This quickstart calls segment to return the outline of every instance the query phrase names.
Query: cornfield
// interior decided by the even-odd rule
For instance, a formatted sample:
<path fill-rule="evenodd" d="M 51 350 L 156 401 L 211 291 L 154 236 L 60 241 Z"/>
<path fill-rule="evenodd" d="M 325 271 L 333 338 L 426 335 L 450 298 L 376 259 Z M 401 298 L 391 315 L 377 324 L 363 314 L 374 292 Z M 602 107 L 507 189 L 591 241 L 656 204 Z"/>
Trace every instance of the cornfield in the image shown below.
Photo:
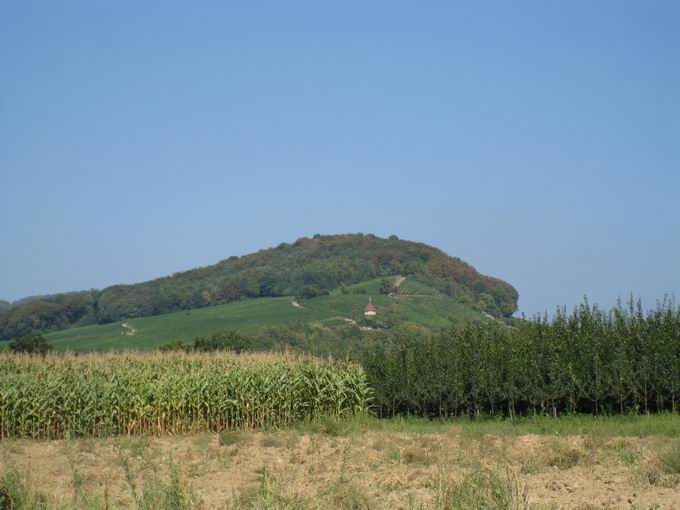
<path fill-rule="evenodd" d="M 255 429 L 290 425 L 300 420 L 320 416 L 349 415 L 367 410 L 370 396 L 363 369 L 358 365 L 282 355 L 237 355 L 222 353 L 218 354 L 126 354 L 34 357 L 0 354 L 0 437 L 23 437 L 39 439 L 145 433 L 156 434 L 176 434 L 201 430 L 219 431 L 226 428 Z"/>

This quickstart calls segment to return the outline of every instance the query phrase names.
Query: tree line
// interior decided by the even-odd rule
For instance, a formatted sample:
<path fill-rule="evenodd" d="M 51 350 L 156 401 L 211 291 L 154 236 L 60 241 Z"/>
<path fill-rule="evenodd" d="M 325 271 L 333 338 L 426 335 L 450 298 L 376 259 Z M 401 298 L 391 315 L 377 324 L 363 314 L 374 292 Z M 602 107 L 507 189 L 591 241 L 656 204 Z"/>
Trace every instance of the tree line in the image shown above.
<path fill-rule="evenodd" d="M 386 336 L 366 353 L 362 360 L 374 392 L 374 408 L 380 416 L 407 414 L 435 417 L 488 414 L 509 416 L 542 413 L 588 413 L 595 414 L 612 413 L 677 411 L 680 391 L 680 308 L 667 300 L 658 304 L 654 310 L 644 313 L 641 304 L 631 299 L 625 306 L 620 303 L 611 310 L 604 310 L 585 302 L 569 313 L 561 307 L 550 320 L 547 316 L 517 321 L 512 327 L 496 323 L 471 323 L 459 330 L 449 331 L 429 337 L 416 334 Z"/>

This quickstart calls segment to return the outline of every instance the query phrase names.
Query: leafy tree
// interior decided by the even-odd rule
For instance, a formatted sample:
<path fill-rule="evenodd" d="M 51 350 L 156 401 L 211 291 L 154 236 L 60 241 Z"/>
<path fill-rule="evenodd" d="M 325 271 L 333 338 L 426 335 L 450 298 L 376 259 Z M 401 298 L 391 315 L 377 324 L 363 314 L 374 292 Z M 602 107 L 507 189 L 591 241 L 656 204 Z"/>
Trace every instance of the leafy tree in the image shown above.
<path fill-rule="evenodd" d="M 48 352 L 52 350 L 52 346 L 48 342 L 46 338 L 41 335 L 26 335 L 9 342 L 9 348 L 11 352 L 16 353 L 39 354 L 44 356 Z"/>
<path fill-rule="evenodd" d="M 382 294 L 386 295 L 393 291 L 393 285 L 391 281 L 387 278 L 381 278 L 379 286 L 379 290 L 380 294 Z"/>

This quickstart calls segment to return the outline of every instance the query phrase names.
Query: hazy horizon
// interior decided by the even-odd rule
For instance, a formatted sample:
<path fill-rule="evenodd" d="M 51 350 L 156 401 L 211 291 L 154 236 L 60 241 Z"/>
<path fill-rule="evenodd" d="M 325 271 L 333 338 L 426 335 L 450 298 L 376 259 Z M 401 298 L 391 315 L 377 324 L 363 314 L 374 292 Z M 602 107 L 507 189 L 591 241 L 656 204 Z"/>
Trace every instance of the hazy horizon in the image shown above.
<path fill-rule="evenodd" d="M 680 30 L 680 3 L 664 2 L 607 2 L 445 4 L 348 3 L 336 6 L 311 3 L 241 5 L 164 3 L 162 7 L 129 2 L 95 5 L 85 2 L 4 2 L 0 9 L 0 299 L 12 301 L 23 297 L 145 281 L 319 233 L 364 232 L 427 243 L 513 285 L 520 293 L 519 310 L 529 315 L 579 303 L 584 296 L 607 307 L 632 293 L 649 308 L 666 294 L 680 294 Z"/>

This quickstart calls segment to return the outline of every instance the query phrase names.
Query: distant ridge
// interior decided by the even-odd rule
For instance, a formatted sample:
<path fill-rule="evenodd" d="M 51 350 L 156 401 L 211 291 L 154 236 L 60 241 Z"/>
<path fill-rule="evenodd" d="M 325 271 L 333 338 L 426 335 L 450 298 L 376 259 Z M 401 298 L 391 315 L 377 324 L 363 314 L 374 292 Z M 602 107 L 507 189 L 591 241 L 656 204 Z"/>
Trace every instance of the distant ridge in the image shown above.
<path fill-rule="evenodd" d="M 403 275 L 427 285 L 472 307 L 496 317 L 509 317 L 517 308 L 518 293 L 511 285 L 497 278 L 480 274 L 473 266 L 432 246 L 399 239 L 395 236 L 384 239 L 371 234 L 360 233 L 306 237 L 240 257 L 232 256 L 215 264 L 132 285 L 115 285 L 102 289 L 31 298 L 0 311 L 0 338 L 6 339 L 27 334 L 52 331 L 80 325 L 103 324 L 131 318 L 157 315 L 246 299 L 283 296 L 306 298 L 325 295 L 337 288 L 384 276 Z"/>

